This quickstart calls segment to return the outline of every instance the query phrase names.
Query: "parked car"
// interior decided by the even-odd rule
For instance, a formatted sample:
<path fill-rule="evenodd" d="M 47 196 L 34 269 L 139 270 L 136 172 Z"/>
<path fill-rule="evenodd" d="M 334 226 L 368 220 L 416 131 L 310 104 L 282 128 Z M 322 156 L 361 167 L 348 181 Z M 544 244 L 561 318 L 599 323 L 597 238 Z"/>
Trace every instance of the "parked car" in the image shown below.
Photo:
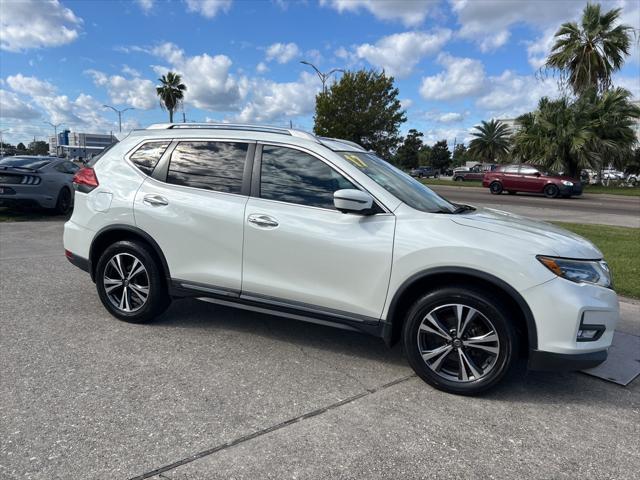
<path fill-rule="evenodd" d="M 625 176 L 623 172 L 613 169 L 607 169 L 603 170 L 602 175 L 603 180 L 616 181 L 620 181 L 625 179 Z"/>
<path fill-rule="evenodd" d="M 19 206 L 35 206 L 54 210 L 58 213 L 65 214 L 69 212 L 73 205 L 73 177 L 80 167 L 69 161 L 55 157 L 33 156 L 13 156 L 0 159 L 0 205 L 12 207 Z"/>
<path fill-rule="evenodd" d="M 530 369 L 584 369 L 605 361 L 619 315 L 617 299 L 603 255 L 591 242 L 558 227 L 497 211 L 452 203 L 375 155 L 350 142 L 319 137 L 297 130 L 222 124 L 162 124 L 135 131 L 75 175 L 76 206 L 64 229 L 64 250 L 69 261 L 89 273 L 104 307 L 117 319 L 135 323 L 151 321 L 166 310 L 171 300 L 186 297 L 204 298 L 215 303 L 364 332 L 382 337 L 389 346 L 400 340 L 410 365 L 425 382 L 451 393 L 474 394 L 492 387 L 504 377 L 521 352 L 527 354 Z"/>
<path fill-rule="evenodd" d="M 582 194 L 582 184 L 579 180 L 568 176 L 564 176 L 542 171 L 536 167 L 531 165 L 521 164 L 523 165 L 509 165 L 500 167 L 494 171 L 485 174 L 483 180 L 483 186 L 489 188 L 492 194 L 501 194 L 504 190 L 511 194 L 518 192 L 522 192 L 543 193 L 546 197 L 553 198 L 561 196 L 566 198 Z"/>
<path fill-rule="evenodd" d="M 421 167 L 415 168 L 410 171 L 410 175 L 413 177 L 422 178 L 427 178 L 431 177 L 434 178 L 438 178 L 439 174 L 438 170 L 437 170 L 432 167 L 428 166 Z"/>
<path fill-rule="evenodd" d="M 485 172 L 489 171 L 493 171 L 497 166 L 493 164 L 478 164 L 468 169 L 454 169 L 453 176 L 453 181 L 482 180 Z"/>

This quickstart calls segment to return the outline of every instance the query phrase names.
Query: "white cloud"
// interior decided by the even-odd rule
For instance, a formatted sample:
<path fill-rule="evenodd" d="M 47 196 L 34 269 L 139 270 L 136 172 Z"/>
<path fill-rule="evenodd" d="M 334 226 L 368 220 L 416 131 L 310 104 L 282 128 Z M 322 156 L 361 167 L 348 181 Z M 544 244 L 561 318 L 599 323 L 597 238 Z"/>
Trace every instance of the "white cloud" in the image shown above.
<path fill-rule="evenodd" d="M 157 105 L 157 98 L 155 90 L 155 84 L 149 80 L 135 77 L 128 79 L 120 75 L 115 75 L 109 76 L 102 72 L 95 70 L 87 70 L 85 73 L 89 74 L 92 78 L 95 85 L 106 88 L 112 103 L 119 105 L 127 105 L 137 109 L 146 110 L 153 108 Z"/>
<path fill-rule="evenodd" d="M 467 58 L 462 58 L 454 57 L 448 54 L 439 54 L 437 62 L 446 68 L 445 70 L 433 76 L 424 77 L 419 90 L 422 97 L 427 100 L 448 100 L 477 95 L 481 92 L 484 86 L 485 78 L 485 73 L 483 64 L 478 60 Z"/>
<path fill-rule="evenodd" d="M 521 75 L 506 69 L 501 75 L 489 77 L 486 83 L 492 88 L 477 100 L 476 106 L 486 111 L 494 118 L 511 118 L 533 110 L 537 105 L 540 98 L 546 96 L 553 98 L 559 95 L 557 81 L 553 78 L 539 79 L 532 75 Z"/>
<path fill-rule="evenodd" d="M 37 79 L 39 78 L 24 76 L 19 73 L 15 75 L 7 77 L 6 81 L 13 91 L 31 96 L 48 96 L 53 95 L 56 90 L 55 86 L 48 82 Z"/>
<path fill-rule="evenodd" d="M 271 61 L 275 60 L 280 64 L 285 64 L 299 56 L 301 52 L 296 44 L 291 42 L 292 43 L 275 43 L 269 46 L 266 51 L 266 60 Z"/>
<path fill-rule="evenodd" d="M 252 98 L 241 110 L 239 114 L 235 116 L 234 120 L 242 122 L 270 122 L 276 120 L 286 120 L 295 117 L 312 113 L 315 106 L 315 95 L 319 89 L 317 77 L 304 71 L 297 82 L 276 83 L 270 80 L 256 79 L 250 81 L 250 89 L 253 94 Z"/>
<path fill-rule="evenodd" d="M 431 6 L 437 4 L 437 0 L 320 0 L 320 6 L 328 6 L 336 10 L 341 13 L 346 11 L 351 12 L 358 12 L 362 10 L 368 11 L 377 18 L 383 20 L 399 20 L 406 26 L 419 26 L 425 19 Z"/>
<path fill-rule="evenodd" d="M 150 12 L 153 8 L 154 6 L 155 0 L 136 0 L 136 2 L 142 10 L 146 13 Z"/>
<path fill-rule="evenodd" d="M 534 42 L 527 42 L 527 54 L 529 63 L 534 69 L 538 70 L 544 65 L 554 43 L 554 36 L 557 29 L 556 27 L 546 29 Z"/>
<path fill-rule="evenodd" d="M 268 72 L 269 69 L 267 65 L 263 62 L 259 62 L 256 67 L 256 71 L 261 74 Z"/>
<path fill-rule="evenodd" d="M 390 35 L 382 38 L 373 45 L 369 44 L 363 44 L 355 48 L 355 53 L 358 58 L 365 59 L 371 64 L 384 70 L 391 75 L 401 78 L 406 77 L 411 74 L 414 68 L 424 56 L 436 54 L 451 37 L 451 30 L 444 29 L 432 33 L 418 32 L 407 32 Z"/>
<path fill-rule="evenodd" d="M 439 115 L 437 118 L 438 121 L 444 123 L 450 123 L 462 121 L 464 119 L 464 115 L 462 113 L 456 112 L 450 112 Z"/>
<path fill-rule="evenodd" d="M 401 99 L 400 101 L 402 109 L 406 110 L 412 107 L 414 103 L 414 101 L 413 100 L 409 98 L 404 98 L 406 99 Z"/>
<path fill-rule="evenodd" d="M 626 89 L 630 91 L 635 99 L 640 99 L 640 77 L 626 77 L 619 75 L 615 75 L 613 79 L 613 85 L 616 87 L 621 87 Z"/>
<path fill-rule="evenodd" d="M 30 105 L 19 99 L 15 93 L 0 89 L 0 118 L 6 118 L 24 120 L 30 120 L 38 118 L 42 115 Z"/>
<path fill-rule="evenodd" d="M 468 0 L 450 0 L 452 9 L 457 15 L 460 28 L 459 35 L 464 38 L 476 41 L 483 52 L 494 50 L 506 44 L 510 37 L 510 27 L 519 24 L 526 24 L 539 28 L 543 28 L 559 24 L 559 20 L 564 21 L 575 17 L 584 7 L 585 3 L 573 0 L 558 0 L 541 2 L 537 1 L 515 1 L 493 0 L 474 1 Z"/>
<path fill-rule="evenodd" d="M 214 18 L 220 11 L 227 12 L 230 8 L 232 4 L 232 0 L 185 0 L 188 12 L 193 12 L 198 13 L 207 18 Z"/>
<path fill-rule="evenodd" d="M 151 52 L 171 63 L 171 70 L 181 74 L 187 89 L 185 96 L 185 102 L 202 109 L 228 111 L 236 109 L 238 103 L 245 95 L 244 82 L 235 78 L 230 72 L 232 63 L 231 59 L 224 55 L 209 56 L 207 53 L 191 57 L 185 55 L 183 50 L 171 43 L 166 43 L 155 47 Z M 156 73 L 163 74 L 167 72 L 167 67 L 155 67 Z"/>
<path fill-rule="evenodd" d="M 17 52 L 32 48 L 52 47 L 67 44 L 77 39 L 80 31 L 81 19 L 74 14 L 72 10 L 62 6 L 58 0 L 22 0 L 8 4 L 3 1 L 0 19 L 0 49 Z"/>
<path fill-rule="evenodd" d="M 124 74 L 134 77 L 140 77 L 141 75 L 139 71 L 127 65 L 123 65 L 122 72 Z"/>

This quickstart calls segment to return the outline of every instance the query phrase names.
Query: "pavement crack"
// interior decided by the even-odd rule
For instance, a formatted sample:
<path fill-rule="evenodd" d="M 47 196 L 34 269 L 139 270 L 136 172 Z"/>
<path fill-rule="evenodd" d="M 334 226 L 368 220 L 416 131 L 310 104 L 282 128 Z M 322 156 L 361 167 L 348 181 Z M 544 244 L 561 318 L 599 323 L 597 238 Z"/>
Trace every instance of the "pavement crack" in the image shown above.
<path fill-rule="evenodd" d="M 284 421 L 236 438 L 172 463 L 144 473 L 138 476 L 133 477 L 129 480 L 142 480 L 156 476 L 163 478 L 162 474 L 169 471 L 194 461 L 233 447 L 248 441 L 278 430 L 282 429 L 299 422 L 307 420 L 343 406 L 380 391 L 387 389 L 416 377 L 415 373 L 395 379 L 388 383 L 371 388 L 349 397 L 331 404 L 302 414 Z"/>

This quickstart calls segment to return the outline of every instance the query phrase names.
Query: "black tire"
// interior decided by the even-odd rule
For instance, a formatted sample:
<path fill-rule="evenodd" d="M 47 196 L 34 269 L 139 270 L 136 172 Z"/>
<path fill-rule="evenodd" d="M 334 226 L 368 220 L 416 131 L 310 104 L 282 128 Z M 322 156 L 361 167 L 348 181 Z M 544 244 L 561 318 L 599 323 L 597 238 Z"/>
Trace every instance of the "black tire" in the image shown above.
<path fill-rule="evenodd" d="M 544 195 L 548 198 L 556 198 L 559 194 L 559 189 L 556 185 L 552 184 L 549 184 L 545 186 L 543 191 Z"/>
<path fill-rule="evenodd" d="M 514 328 L 509 319 L 509 310 L 492 296 L 472 286 L 446 287 L 430 292 L 416 301 L 408 313 L 403 328 L 403 347 L 409 363 L 419 377 L 435 388 L 451 393 L 465 395 L 475 395 L 493 387 L 508 373 L 516 360 L 518 349 L 518 338 Z M 434 352 L 437 347 L 430 351 L 425 341 L 435 339 L 450 345 L 451 350 L 445 354 L 436 369 L 432 369 L 423 358 L 423 353 L 427 351 Z M 497 336 L 497 341 L 490 346 L 498 353 L 488 353 L 478 347 L 470 347 L 463 342 L 482 337 L 483 331 L 480 327 L 486 320 L 493 330 L 485 333 Z M 452 338 L 451 343 L 439 336 L 421 329 L 422 324 L 430 313 L 433 317 L 434 311 L 438 312 L 437 322 Z M 463 334 L 459 339 L 453 329 L 445 330 L 451 326 L 456 327 L 456 314 L 457 310 L 455 305 L 463 305 L 461 318 L 466 318 L 472 308 L 478 312 L 463 327 Z M 457 375 L 457 379 L 450 379 L 455 365 L 460 369 L 462 356 L 471 363 L 465 363 L 465 374 L 460 370 Z M 484 354 L 488 357 L 482 365 L 478 364 Z M 456 348 L 453 343 L 457 338 L 461 344 Z M 473 374 L 473 367 L 479 375 L 476 379 Z M 463 375 L 471 374 L 465 380 Z M 438 357 L 432 364 L 438 363 Z"/>
<path fill-rule="evenodd" d="M 498 195 L 502 193 L 503 191 L 503 187 L 501 183 L 497 181 L 493 181 L 489 186 L 490 192 L 493 194 Z"/>
<path fill-rule="evenodd" d="M 455 178 L 454 176 L 454 181 L 462 181 L 465 179 L 461 176 L 456 176 Z"/>
<path fill-rule="evenodd" d="M 67 187 L 63 187 L 59 192 L 54 210 L 58 214 L 65 215 L 69 213 L 73 207 L 73 203 L 71 191 Z"/>
<path fill-rule="evenodd" d="M 148 322 L 163 313 L 169 305 L 171 300 L 167 290 L 166 283 L 160 266 L 148 246 L 144 243 L 133 241 L 119 241 L 107 247 L 98 260 L 95 276 L 97 292 L 105 308 L 115 317 L 126 322 L 141 323 Z M 120 280 L 119 275 L 114 263 L 110 263 L 116 256 L 120 256 L 121 268 L 125 278 L 129 272 L 127 268 L 133 269 L 133 259 L 137 259 L 145 270 L 146 275 L 141 278 L 142 274 L 133 277 L 108 294 L 104 283 L 109 279 Z M 125 304 L 123 308 L 115 304 L 114 297 L 130 303 Z M 142 302 L 140 292 L 143 293 L 146 286 L 147 294 L 146 300 Z M 124 291 L 128 286 L 128 292 Z M 126 306 L 130 307 L 128 312 Z"/>
<path fill-rule="evenodd" d="M 509 195 L 515 195 L 516 193 L 516 191 L 510 190 L 508 192 Z"/>

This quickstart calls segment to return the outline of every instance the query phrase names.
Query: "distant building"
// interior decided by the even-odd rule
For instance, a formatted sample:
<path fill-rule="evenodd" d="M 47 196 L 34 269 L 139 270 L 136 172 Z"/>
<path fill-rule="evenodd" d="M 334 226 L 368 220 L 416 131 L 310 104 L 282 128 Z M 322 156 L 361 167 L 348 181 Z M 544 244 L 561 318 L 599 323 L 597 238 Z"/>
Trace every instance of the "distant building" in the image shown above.
<path fill-rule="evenodd" d="M 636 119 L 634 127 L 636 135 L 636 139 L 640 142 L 640 119 Z M 632 100 L 631 104 L 639 108 L 640 108 L 640 100 Z"/>
<path fill-rule="evenodd" d="M 497 121 L 502 123 L 508 126 L 512 133 L 519 131 L 521 127 L 517 122 L 515 118 L 506 118 L 502 119 L 497 119 Z"/>
<path fill-rule="evenodd" d="M 67 130 L 58 133 L 57 139 L 51 136 L 49 140 L 50 150 L 50 154 L 70 158 L 87 159 L 99 153 L 117 140 L 113 135 L 73 132 Z"/>

